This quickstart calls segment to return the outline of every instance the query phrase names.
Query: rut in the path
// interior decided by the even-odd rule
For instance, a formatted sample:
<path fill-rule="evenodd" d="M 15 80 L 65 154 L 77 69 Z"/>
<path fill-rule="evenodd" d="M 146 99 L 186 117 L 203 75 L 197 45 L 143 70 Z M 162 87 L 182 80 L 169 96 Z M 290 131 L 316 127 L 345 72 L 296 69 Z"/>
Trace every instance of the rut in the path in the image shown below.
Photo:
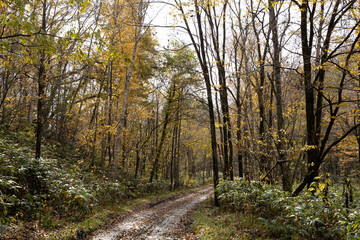
<path fill-rule="evenodd" d="M 174 200 L 169 200 L 143 210 L 135 211 L 128 217 L 123 220 L 111 229 L 99 231 L 92 239 L 95 240 L 105 240 L 128 239 L 177 239 L 181 238 L 181 233 L 178 232 L 182 230 L 179 226 L 181 225 L 181 219 L 200 203 L 210 197 L 212 193 L 212 187 L 208 187 L 208 188 L 192 193 Z"/>

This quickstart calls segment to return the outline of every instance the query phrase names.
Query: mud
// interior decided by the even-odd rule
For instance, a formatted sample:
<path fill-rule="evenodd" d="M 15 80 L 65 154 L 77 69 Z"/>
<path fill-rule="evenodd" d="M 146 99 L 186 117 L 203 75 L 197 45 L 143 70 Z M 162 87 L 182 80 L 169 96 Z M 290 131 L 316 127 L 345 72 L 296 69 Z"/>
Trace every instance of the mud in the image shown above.
<path fill-rule="evenodd" d="M 147 208 L 132 212 L 131 214 L 109 229 L 97 231 L 88 239 L 97 240 L 106 240 L 129 239 L 186 239 L 185 235 L 184 222 L 188 221 L 186 219 L 190 212 L 194 210 L 198 204 L 202 202 L 211 196 L 213 191 L 213 187 L 209 187 L 173 200 L 164 201 L 152 206 L 151 205 Z"/>

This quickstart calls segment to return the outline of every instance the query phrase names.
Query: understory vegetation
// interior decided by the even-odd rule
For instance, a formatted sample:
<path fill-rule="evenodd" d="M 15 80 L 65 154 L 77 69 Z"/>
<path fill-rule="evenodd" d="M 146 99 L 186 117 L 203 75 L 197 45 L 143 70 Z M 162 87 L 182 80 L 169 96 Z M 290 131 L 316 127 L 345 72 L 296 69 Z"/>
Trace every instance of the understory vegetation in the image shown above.
<path fill-rule="evenodd" d="M 70 234 L 64 230 L 64 236 L 76 236 L 85 225 L 96 224 L 89 228 L 95 228 L 103 224 L 112 216 L 106 216 L 126 210 L 122 209 L 134 204 L 134 199 L 141 199 L 146 202 L 152 199 L 147 196 L 159 196 L 168 194 L 170 189 L 170 181 L 160 180 L 150 183 L 144 179 L 134 179 L 122 173 L 113 178 L 104 172 L 86 165 L 79 156 L 67 154 L 67 160 L 58 158 L 57 154 L 65 149 L 58 149 L 54 146 L 46 146 L 44 158 L 36 159 L 32 158 L 31 144 L 28 146 L 30 136 L 26 133 L 16 133 L 6 132 L 2 130 L 0 140 L 0 236 L 10 237 L 11 229 L 24 223 L 32 223 L 32 231 L 42 229 L 45 232 L 51 232 L 59 228 L 66 223 L 74 223 Z M 199 186 L 200 181 L 194 179 L 182 185 L 186 188 Z M 22 239 L 19 230 L 15 230 L 15 237 Z M 144 203 L 138 200 L 138 204 Z M 23 231 L 31 231 L 28 229 Z"/>
<path fill-rule="evenodd" d="M 234 181 L 221 181 L 217 189 L 222 207 L 218 209 L 214 209 L 205 204 L 195 214 L 194 230 L 200 239 L 360 239 L 360 208 L 358 200 L 360 196 L 359 189 L 352 189 L 351 194 L 341 186 L 334 184 L 327 178 L 320 179 L 313 183 L 307 191 L 298 196 L 294 197 L 275 186 L 256 181 L 250 182 L 242 179 Z"/>

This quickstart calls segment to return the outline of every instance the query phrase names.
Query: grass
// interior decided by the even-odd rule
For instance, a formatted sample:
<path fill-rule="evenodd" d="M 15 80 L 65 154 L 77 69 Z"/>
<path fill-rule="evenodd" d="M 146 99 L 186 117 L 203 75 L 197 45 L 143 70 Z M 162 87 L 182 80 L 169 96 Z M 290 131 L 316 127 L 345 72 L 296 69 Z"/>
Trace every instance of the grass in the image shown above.
<path fill-rule="evenodd" d="M 192 228 L 197 239 L 213 239 L 219 240 L 242 239 L 269 239 L 266 227 L 257 218 L 257 216 L 247 213 L 238 212 L 232 211 L 228 208 L 214 207 L 212 200 L 210 199 L 205 202 L 195 211 L 193 216 L 194 220 Z"/>

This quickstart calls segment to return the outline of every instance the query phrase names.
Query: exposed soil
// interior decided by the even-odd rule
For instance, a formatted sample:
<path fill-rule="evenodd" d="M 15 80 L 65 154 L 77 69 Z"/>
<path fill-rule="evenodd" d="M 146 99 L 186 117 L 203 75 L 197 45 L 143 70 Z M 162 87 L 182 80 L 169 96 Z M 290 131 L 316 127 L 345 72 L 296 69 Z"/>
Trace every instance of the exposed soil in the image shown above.
<path fill-rule="evenodd" d="M 190 221 L 188 217 L 190 212 L 195 209 L 197 205 L 211 196 L 213 188 L 209 187 L 186 195 L 175 199 L 162 201 L 148 206 L 147 208 L 135 210 L 130 214 L 108 229 L 103 229 L 96 232 L 91 236 L 88 239 L 97 240 L 135 239 L 191 239 L 191 236 L 187 230 Z"/>

